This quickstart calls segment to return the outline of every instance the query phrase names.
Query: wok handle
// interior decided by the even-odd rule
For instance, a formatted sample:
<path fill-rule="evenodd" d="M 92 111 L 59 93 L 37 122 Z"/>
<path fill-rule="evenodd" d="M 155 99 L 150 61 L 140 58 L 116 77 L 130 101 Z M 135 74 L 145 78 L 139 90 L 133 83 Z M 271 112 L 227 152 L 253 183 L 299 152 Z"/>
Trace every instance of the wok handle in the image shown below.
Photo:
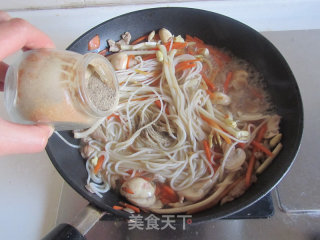
<path fill-rule="evenodd" d="M 42 240 L 67 240 L 65 239 L 74 240 L 86 240 L 85 236 L 80 233 L 76 228 L 69 224 L 61 224 L 57 226 L 52 230 L 52 231 L 45 236 Z"/>
<path fill-rule="evenodd" d="M 64 224 L 64 223 L 57 226 L 49 233 L 41 240 L 86 240 L 85 236 L 84 235 L 96 224 L 105 213 L 99 210 L 93 206 L 89 204 L 75 217 L 71 223 L 72 224 Z"/>

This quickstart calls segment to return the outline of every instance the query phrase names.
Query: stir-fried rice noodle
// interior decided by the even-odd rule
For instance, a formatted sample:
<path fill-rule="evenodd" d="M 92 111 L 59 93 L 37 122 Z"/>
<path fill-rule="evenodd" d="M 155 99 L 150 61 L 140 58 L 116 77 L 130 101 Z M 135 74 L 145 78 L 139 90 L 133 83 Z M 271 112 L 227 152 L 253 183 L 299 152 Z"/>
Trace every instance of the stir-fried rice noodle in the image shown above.
<path fill-rule="evenodd" d="M 143 49 L 142 45 L 135 51 L 128 47 L 127 55 L 132 55 L 133 67 L 116 71 L 119 82 L 119 104 L 114 114 L 103 119 L 90 129 L 83 132 L 76 132 L 75 137 L 82 138 L 82 153 L 85 158 L 88 175 L 86 188 L 101 197 L 111 188 L 120 192 L 131 202 L 143 208 L 152 209 L 160 208 L 167 209 L 175 201 L 184 206 L 193 204 L 209 197 L 221 187 L 225 188 L 240 178 L 244 180 L 254 147 L 251 143 L 259 134 L 260 129 L 266 126 L 269 120 L 274 116 L 267 94 L 263 91 L 262 77 L 251 65 L 223 50 L 208 45 L 209 54 L 203 54 L 204 43 L 188 41 L 184 48 L 177 48 L 172 38 L 166 46 L 159 40 L 156 45 L 158 50 Z M 154 198 L 148 206 L 142 196 L 134 196 L 126 193 L 131 185 L 130 181 L 138 178 L 151 184 L 147 198 Z M 191 198 L 185 191 L 201 183 L 210 183 L 197 200 Z M 172 201 L 172 196 L 167 198 L 161 193 L 154 193 L 156 188 L 161 189 L 165 185 L 172 189 L 177 198 Z M 262 157 L 258 157 L 251 175 L 255 176 L 255 170 L 267 157 L 265 152 L 255 149 Z M 144 61 L 144 56 L 156 53 L 164 59 L 153 57 Z M 262 138 L 259 143 L 272 150 L 268 144 L 268 139 Z M 210 80 L 216 89 L 210 88 L 204 77 Z M 226 82 L 230 71 L 233 75 L 228 84 Z M 138 55 L 144 51 L 149 51 L 147 55 Z M 249 176 L 250 184 L 255 178 Z M 193 189 L 196 195 L 200 191 Z M 185 67 L 188 62 L 192 67 Z M 239 81 L 237 74 L 242 74 Z M 126 189 L 121 190 L 125 183 Z M 135 188 L 129 190 L 135 192 Z M 207 152 L 206 143 L 209 147 Z"/>

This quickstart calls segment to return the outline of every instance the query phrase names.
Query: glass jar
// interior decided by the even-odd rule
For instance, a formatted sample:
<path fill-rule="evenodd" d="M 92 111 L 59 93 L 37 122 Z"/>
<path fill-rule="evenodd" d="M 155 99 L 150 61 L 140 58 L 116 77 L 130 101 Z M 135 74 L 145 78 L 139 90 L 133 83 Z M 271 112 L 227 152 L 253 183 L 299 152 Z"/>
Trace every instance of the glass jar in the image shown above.
<path fill-rule="evenodd" d="M 24 124 L 49 124 L 55 127 L 56 130 L 70 130 L 87 128 L 93 125 L 97 120 L 110 114 L 117 105 L 119 100 L 118 91 L 118 82 L 113 68 L 109 61 L 104 57 L 95 53 L 89 53 L 82 55 L 74 52 L 51 49 L 38 49 L 25 52 L 19 62 L 9 67 L 6 75 L 4 88 L 5 100 L 5 105 L 8 112 L 9 116 L 13 122 Z"/>

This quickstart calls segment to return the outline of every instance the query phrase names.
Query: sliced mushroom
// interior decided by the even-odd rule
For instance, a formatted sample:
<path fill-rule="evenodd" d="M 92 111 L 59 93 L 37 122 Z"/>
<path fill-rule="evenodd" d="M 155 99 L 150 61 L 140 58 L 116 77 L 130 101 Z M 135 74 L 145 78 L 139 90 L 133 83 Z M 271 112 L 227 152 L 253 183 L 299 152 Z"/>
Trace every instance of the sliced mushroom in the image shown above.
<path fill-rule="evenodd" d="M 128 60 L 128 55 L 124 53 L 120 52 L 112 55 L 108 58 L 115 69 L 116 70 L 122 70 L 126 69 Z"/>
<path fill-rule="evenodd" d="M 119 52 L 120 50 L 121 49 L 117 46 L 115 41 L 110 39 L 110 40 L 107 41 L 109 45 L 109 51 L 112 52 Z"/>
<path fill-rule="evenodd" d="M 155 187 L 149 182 L 142 178 L 137 177 L 128 180 L 123 183 L 120 189 L 120 194 L 127 198 L 127 200 L 136 205 L 140 207 L 149 207 L 156 203 L 155 191 Z"/>
<path fill-rule="evenodd" d="M 159 36 L 162 43 L 166 43 L 171 40 L 173 36 L 172 35 L 170 31 L 164 28 L 163 28 L 159 30 Z"/>
<path fill-rule="evenodd" d="M 245 161 L 246 157 L 246 155 L 245 151 L 241 148 L 233 148 L 230 153 L 227 159 L 226 158 L 225 168 L 230 171 L 237 171 L 242 165 Z M 228 151 L 229 147 L 224 147 L 224 151 L 225 153 Z"/>
<path fill-rule="evenodd" d="M 281 118 L 279 115 L 275 114 L 274 116 L 273 114 L 267 122 L 267 130 L 264 136 L 264 138 L 266 138 L 268 139 L 273 137 L 279 134 L 279 125 Z"/>
<path fill-rule="evenodd" d="M 224 182 L 220 183 L 220 187 L 216 189 L 212 195 L 205 199 L 201 201 L 194 204 L 189 205 L 175 208 L 161 209 L 150 208 L 149 210 L 156 213 L 163 214 L 171 214 L 187 212 L 189 214 L 190 214 L 207 209 L 215 205 L 237 184 L 242 178 L 242 177 L 234 181 L 233 183 L 229 184 L 230 182 L 234 177 L 234 173 L 230 173 L 223 181 Z"/>
<path fill-rule="evenodd" d="M 211 179 L 208 180 L 199 182 L 198 182 L 187 188 L 178 192 L 179 197 L 184 197 L 184 199 L 185 199 L 192 202 L 196 202 L 200 200 L 204 197 L 205 197 L 212 187 L 214 183 L 215 182 Z"/>
<path fill-rule="evenodd" d="M 125 33 L 121 35 L 121 36 L 124 41 L 124 43 L 128 45 L 130 43 L 131 39 L 131 34 L 129 32 L 125 32 Z"/>

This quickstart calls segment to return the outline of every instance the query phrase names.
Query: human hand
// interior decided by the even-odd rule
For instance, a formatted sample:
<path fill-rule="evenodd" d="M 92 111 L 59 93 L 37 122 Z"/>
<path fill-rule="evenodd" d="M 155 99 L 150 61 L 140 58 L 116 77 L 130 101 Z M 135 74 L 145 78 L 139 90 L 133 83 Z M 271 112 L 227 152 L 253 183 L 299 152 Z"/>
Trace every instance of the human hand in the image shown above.
<path fill-rule="evenodd" d="M 54 44 L 48 36 L 24 20 L 10 17 L 7 13 L 0 11 L 0 91 L 3 91 L 5 75 L 9 65 L 1 61 L 6 57 L 22 49 L 22 50 L 42 48 L 53 48 Z M 35 125 L 31 126 L 15 124 L 11 123 L 0 118 L 0 155 L 24 153 L 29 153 L 40 152 L 45 148 L 48 138 L 53 134 L 53 129 L 51 126 L 41 125 Z"/>

